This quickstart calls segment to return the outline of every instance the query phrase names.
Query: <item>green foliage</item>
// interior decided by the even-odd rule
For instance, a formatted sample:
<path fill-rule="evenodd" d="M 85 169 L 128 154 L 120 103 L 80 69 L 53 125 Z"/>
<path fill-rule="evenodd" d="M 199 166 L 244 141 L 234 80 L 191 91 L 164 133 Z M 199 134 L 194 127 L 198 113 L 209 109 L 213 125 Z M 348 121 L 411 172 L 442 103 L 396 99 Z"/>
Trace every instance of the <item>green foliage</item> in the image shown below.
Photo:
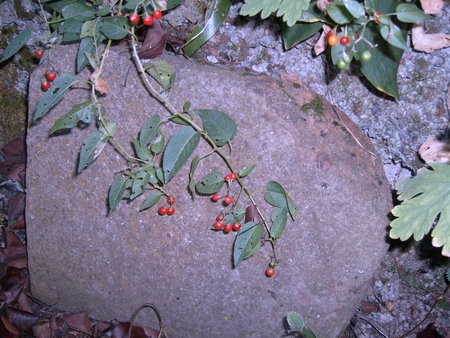
<path fill-rule="evenodd" d="M 284 230 L 286 225 L 287 220 L 287 216 L 288 210 L 285 208 L 274 208 L 271 215 L 272 224 L 270 230 L 270 237 L 276 239 L 280 237 Z"/>
<path fill-rule="evenodd" d="M 276 12 L 276 16 L 281 17 L 284 22 L 289 26 L 293 26 L 302 16 L 302 11 L 308 9 L 310 4 L 310 0 L 245 0 L 245 4 L 241 7 L 240 12 L 241 15 L 246 16 L 246 15 L 253 16 L 261 12 L 261 18 L 265 19 L 272 14 Z"/>
<path fill-rule="evenodd" d="M 95 103 L 91 100 L 89 100 L 79 104 L 75 104 L 70 111 L 56 121 L 50 130 L 50 135 L 59 130 L 73 128 L 78 125 L 80 121 L 84 123 L 90 123 L 94 120 L 96 113 Z"/>
<path fill-rule="evenodd" d="M 112 212 L 117 206 L 121 200 L 125 191 L 127 184 L 127 179 L 121 175 L 116 177 L 110 187 L 108 198 L 109 212 Z"/>
<path fill-rule="evenodd" d="M 233 254 L 233 263 L 235 268 L 245 259 L 249 258 L 259 250 L 260 246 L 260 242 L 262 235 L 264 231 L 261 225 L 253 222 L 246 222 L 243 226 L 237 235 L 234 243 Z"/>
<path fill-rule="evenodd" d="M 195 149 L 200 139 L 201 134 L 188 125 L 179 129 L 173 134 L 168 143 L 164 152 L 163 158 L 164 178 L 164 182 L 167 183 L 172 178 L 173 178 L 178 171 L 187 160 Z"/>
<path fill-rule="evenodd" d="M 74 83 L 78 82 L 75 74 L 71 73 L 63 73 L 53 82 L 52 86 L 44 95 L 40 100 L 37 105 L 36 109 L 33 115 L 33 122 L 35 122 L 49 112 L 51 108 L 59 102 Z"/>
<path fill-rule="evenodd" d="M 394 239 L 398 239 L 405 241 L 413 235 L 415 240 L 420 240 L 428 233 L 435 223 L 434 229 L 431 233 L 433 247 L 442 247 L 442 254 L 445 256 L 450 256 L 450 165 L 446 163 L 437 163 L 435 164 L 430 164 L 431 170 L 424 168 L 420 169 L 416 177 L 405 179 L 397 184 L 398 199 L 403 203 L 394 207 L 391 212 L 396 218 L 390 224 L 391 228 L 389 236 Z"/>
<path fill-rule="evenodd" d="M 159 115 L 153 115 L 144 125 L 141 129 L 140 131 L 139 138 L 139 142 L 142 147 L 145 147 L 151 143 L 157 136 L 159 132 L 159 127 L 161 123 L 161 119 Z"/>
<path fill-rule="evenodd" d="M 140 211 L 142 211 L 151 207 L 157 204 L 159 201 L 162 195 L 163 194 L 159 191 L 156 190 L 149 194 L 149 195 L 141 206 Z"/>
<path fill-rule="evenodd" d="M 430 18 L 431 17 L 425 14 L 413 4 L 409 3 L 402 3 L 396 7 L 396 15 L 398 20 L 404 22 L 408 23 L 412 23 Z"/>
<path fill-rule="evenodd" d="M 241 170 L 240 171 L 238 175 L 241 178 L 243 178 L 249 175 L 253 170 L 256 166 L 254 163 L 253 165 L 245 167 Z"/>
<path fill-rule="evenodd" d="M 207 133 L 213 140 L 218 147 L 222 146 L 234 138 L 235 134 L 236 136 L 237 128 L 236 123 L 226 114 L 222 112 L 217 110 L 203 109 L 197 109 L 194 111 L 198 114 L 202 121 L 204 129 Z"/>
<path fill-rule="evenodd" d="M 161 61 L 155 64 L 149 63 L 145 63 L 145 69 L 160 85 L 164 91 L 171 88 L 175 80 L 175 73 L 173 70 L 171 64 L 166 61 Z"/>
<path fill-rule="evenodd" d="M 4 51 L 0 60 L 0 63 L 7 60 L 17 53 L 20 49 L 24 46 L 31 36 L 31 32 L 28 30 L 24 30 L 11 40 L 8 45 Z"/>
<path fill-rule="evenodd" d="M 222 173 L 216 171 L 208 174 L 201 179 L 195 186 L 196 189 L 199 194 L 210 195 L 220 191 L 220 190 L 224 184 L 224 177 Z"/>
<path fill-rule="evenodd" d="M 294 203 L 289 195 L 279 183 L 275 181 L 269 181 L 266 186 L 266 192 L 264 196 L 265 200 L 270 204 L 275 207 L 287 209 L 289 212 L 293 221 L 295 222 L 298 211 L 298 207 Z"/>
<path fill-rule="evenodd" d="M 185 46 L 184 47 L 184 53 L 189 57 L 193 56 L 196 51 L 207 41 L 211 38 L 220 27 L 224 21 L 227 17 L 231 4 L 231 0 L 212 0 L 206 12 L 205 17 L 204 23 L 196 26 L 193 30 L 191 34 L 187 37 Z"/>
<path fill-rule="evenodd" d="M 323 24 L 322 22 L 316 22 L 308 23 L 310 22 L 300 23 L 302 22 L 291 25 L 293 26 L 283 25 L 283 43 L 285 49 L 290 49 L 297 45 L 297 44 L 306 40 L 318 32 L 322 28 Z"/>
<path fill-rule="evenodd" d="M 294 333 L 298 333 L 303 337 L 310 338 L 314 338 L 316 337 L 313 332 L 309 328 L 305 327 L 304 319 L 303 319 L 301 315 L 294 311 L 290 311 L 292 312 L 288 312 L 286 319 L 289 326 L 288 334 Z"/>

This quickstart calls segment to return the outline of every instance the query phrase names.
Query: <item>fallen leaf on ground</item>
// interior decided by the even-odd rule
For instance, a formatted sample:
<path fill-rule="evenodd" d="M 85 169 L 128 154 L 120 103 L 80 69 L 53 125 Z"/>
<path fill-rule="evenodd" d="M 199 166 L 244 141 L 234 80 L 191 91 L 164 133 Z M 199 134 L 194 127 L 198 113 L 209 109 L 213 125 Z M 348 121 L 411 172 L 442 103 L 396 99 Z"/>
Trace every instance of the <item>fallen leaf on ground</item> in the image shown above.
<path fill-rule="evenodd" d="M 434 140 L 430 134 L 421 146 L 418 152 L 421 158 L 427 163 L 437 163 L 450 162 L 450 145 L 446 142 L 438 141 Z"/>
<path fill-rule="evenodd" d="M 166 44 L 167 38 L 167 32 L 160 21 L 161 20 L 156 20 L 153 25 L 148 27 L 144 40 L 138 54 L 139 57 L 145 59 L 151 58 L 155 58 L 159 56 L 164 52 Z"/>
<path fill-rule="evenodd" d="M 427 14 L 439 14 L 442 10 L 444 6 L 444 0 L 420 0 L 423 11 Z"/>
<path fill-rule="evenodd" d="M 98 77 L 99 69 L 96 69 L 90 76 L 90 80 L 95 83 L 94 84 L 95 90 L 102 94 L 107 94 L 109 91 L 105 81 L 100 77 Z"/>
<path fill-rule="evenodd" d="M 130 328 L 130 322 L 121 322 L 117 324 L 112 333 L 112 338 L 158 338 L 158 331 L 155 330 L 150 328 L 144 328 L 137 326 L 133 326 L 132 329 L 131 334 L 132 335 L 128 336 L 129 326 Z"/>
<path fill-rule="evenodd" d="M 327 44 L 327 35 L 330 30 L 331 32 L 331 27 L 325 24 L 322 26 L 323 30 L 318 40 L 315 44 L 314 47 L 314 51 L 316 55 L 320 55 L 322 52 L 326 50 Z"/>
<path fill-rule="evenodd" d="M 443 48 L 450 47 L 450 34 L 437 33 L 433 34 L 425 34 L 424 30 L 420 24 L 414 22 L 412 30 L 412 36 L 413 48 L 418 51 L 422 51 L 427 53 L 431 53 L 435 50 Z"/>

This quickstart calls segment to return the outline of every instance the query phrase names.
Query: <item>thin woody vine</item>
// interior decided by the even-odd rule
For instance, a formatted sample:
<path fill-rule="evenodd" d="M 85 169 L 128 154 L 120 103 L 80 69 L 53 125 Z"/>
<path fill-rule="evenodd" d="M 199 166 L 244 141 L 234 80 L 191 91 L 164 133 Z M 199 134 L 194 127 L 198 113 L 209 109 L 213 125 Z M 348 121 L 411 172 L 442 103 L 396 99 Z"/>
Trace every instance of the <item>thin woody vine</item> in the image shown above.
<path fill-rule="evenodd" d="M 276 252 L 276 242 L 283 232 L 289 218 L 295 221 L 298 210 L 291 198 L 279 182 L 273 181 L 267 182 L 264 198 L 272 208 L 269 220 L 244 183 L 254 168 L 255 164 L 240 168 L 233 167 L 230 160 L 231 143 L 237 132 L 236 122 L 224 112 L 212 109 L 193 109 L 188 101 L 178 110 L 168 98 L 167 94 L 174 81 L 175 75 L 170 64 L 164 61 L 155 64 L 142 62 L 138 50 L 139 41 L 136 32 L 140 20 L 136 13 L 139 7 L 146 13 L 143 19 L 144 25 L 156 27 L 163 15 L 157 4 L 152 1 L 148 6 L 140 2 L 126 18 L 121 9 L 126 7 L 120 2 L 113 16 L 102 17 L 99 13 L 102 9 L 95 9 L 77 1 L 75 7 L 69 4 L 61 9 L 62 17 L 53 14 L 52 21 L 47 21 L 50 38 L 35 51 L 35 55 L 46 68 L 41 85 L 44 94 L 39 101 L 32 116 L 33 124 L 47 114 L 76 84 L 87 83 L 90 87 L 90 99 L 73 105 L 72 109 L 54 123 L 49 132 L 53 134 L 85 124 L 95 123 L 97 129 L 87 136 L 80 150 L 77 171 L 78 175 L 99 156 L 107 144 L 111 143 L 127 162 L 127 168 L 119 173 L 112 182 L 107 196 L 109 212 L 113 212 L 122 199 L 133 200 L 142 195 L 147 195 L 139 211 L 158 206 L 155 215 L 176 217 L 176 197 L 167 190 L 166 185 L 188 161 L 201 140 L 211 146 L 211 151 L 201 156 L 196 156 L 191 160 L 188 187 L 192 195 L 197 194 L 210 197 L 212 203 L 222 204 L 224 208 L 208 226 L 212 231 L 236 234 L 233 249 L 233 262 L 234 268 L 257 252 L 264 242 L 270 242 L 272 253 L 265 271 L 267 277 L 273 276 L 280 261 Z M 108 115 L 102 103 L 103 99 L 108 99 L 106 83 L 102 76 L 113 40 L 121 40 L 128 37 L 133 60 L 145 88 L 151 96 L 164 106 L 169 116 L 164 117 L 154 114 L 144 124 L 136 138 L 131 140 L 134 150 L 132 155 L 115 137 L 117 125 Z M 88 81 L 78 79 L 76 74 L 70 72 L 59 74 L 51 68 L 51 50 L 57 39 L 51 35 L 56 32 L 52 25 L 58 24 L 58 32 L 64 36 L 71 31 L 73 22 L 63 16 L 80 15 L 80 6 L 89 13 L 83 12 L 86 18 L 81 29 L 85 34 L 80 43 L 82 50 L 77 56 L 77 72 L 89 65 L 92 70 Z M 212 171 L 198 181 L 194 181 L 194 174 L 201 160 L 215 153 L 222 159 L 230 172 Z M 165 135 L 160 127 L 168 122 L 180 125 L 171 136 Z M 244 193 L 252 204 L 244 207 L 240 199 Z M 105 42 L 104 49 L 100 44 Z"/>

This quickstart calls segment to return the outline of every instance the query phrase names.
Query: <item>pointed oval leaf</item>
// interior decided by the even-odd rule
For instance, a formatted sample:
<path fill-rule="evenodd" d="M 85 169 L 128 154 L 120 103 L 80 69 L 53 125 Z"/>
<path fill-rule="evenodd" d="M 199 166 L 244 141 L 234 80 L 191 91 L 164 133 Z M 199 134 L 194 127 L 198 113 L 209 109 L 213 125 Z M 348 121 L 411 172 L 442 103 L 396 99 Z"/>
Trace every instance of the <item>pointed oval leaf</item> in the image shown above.
<path fill-rule="evenodd" d="M 161 123 L 161 120 L 159 115 L 153 115 L 145 124 L 140 130 L 139 139 L 141 146 L 145 147 L 153 141 L 156 137 L 157 136 L 159 131 L 159 127 Z"/>
<path fill-rule="evenodd" d="M 87 5 L 83 2 L 73 2 L 75 3 L 70 3 L 67 5 L 63 7 L 61 12 L 64 18 L 68 19 L 69 18 L 76 18 L 77 20 L 84 21 L 90 20 L 94 18 L 95 14 L 95 9 L 92 7 Z"/>
<path fill-rule="evenodd" d="M 365 10 L 363 6 L 358 1 L 352 0 L 343 0 L 343 3 L 345 7 L 352 16 L 357 19 L 361 17 L 365 16 Z"/>
<path fill-rule="evenodd" d="M 253 165 L 245 167 L 241 170 L 240 171 L 238 175 L 241 178 L 248 176 L 253 170 L 256 166 L 256 164 L 253 164 Z"/>
<path fill-rule="evenodd" d="M 188 125 L 179 129 L 173 134 L 168 143 L 164 152 L 163 157 L 164 183 L 167 183 L 178 171 L 188 159 L 195 149 L 199 141 L 201 134 Z"/>
<path fill-rule="evenodd" d="M 130 30 L 130 24 L 128 19 L 124 17 L 120 16 L 116 16 L 112 17 L 106 17 L 101 19 L 103 20 L 99 23 L 101 32 L 108 38 L 114 40 L 120 40 L 125 38 L 128 34 Z"/>
<path fill-rule="evenodd" d="M 109 192 L 108 199 L 109 208 L 109 212 L 112 212 L 117 206 L 121 200 L 125 191 L 127 184 L 128 180 L 121 175 L 117 177 L 116 177 L 111 185 Z"/>
<path fill-rule="evenodd" d="M 156 190 L 154 190 L 146 199 L 142 205 L 140 209 L 140 211 L 142 211 L 151 207 L 158 203 L 162 195 L 162 194 L 160 191 Z"/>
<path fill-rule="evenodd" d="M 51 87 L 38 102 L 36 109 L 33 115 L 33 122 L 35 122 L 43 116 L 48 113 L 50 109 L 60 101 L 72 85 L 78 81 L 75 74 L 71 73 L 63 73 L 54 81 Z"/>
<path fill-rule="evenodd" d="M 222 112 L 217 110 L 203 109 L 196 109 L 195 111 L 200 117 L 203 123 L 203 127 L 206 132 L 213 140 L 218 147 L 222 146 L 235 137 L 237 131 L 237 127 L 235 121 L 230 117 L 226 114 Z"/>
<path fill-rule="evenodd" d="M 283 208 L 275 208 L 272 213 L 272 222 L 273 222 L 270 229 L 270 237 L 276 239 L 277 239 L 281 236 L 284 231 L 286 225 L 287 219 L 287 209 Z"/>
<path fill-rule="evenodd" d="M 327 9 L 328 14 L 334 22 L 340 25 L 346 24 L 350 23 L 353 19 L 352 15 L 350 13 L 345 7 L 342 3 L 332 2 L 328 4 Z"/>
<path fill-rule="evenodd" d="M 132 142 L 136 154 L 138 158 L 144 161 L 147 161 L 150 157 L 151 155 L 149 149 L 145 147 L 141 146 L 140 142 L 136 139 L 133 139 Z"/>
<path fill-rule="evenodd" d="M 290 329 L 299 331 L 303 329 L 304 325 L 304 321 L 303 318 L 296 312 L 292 311 L 287 313 L 287 321 Z"/>
<path fill-rule="evenodd" d="M 266 192 L 264 196 L 264 198 L 267 202 L 273 206 L 281 208 L 286 208 L 287 210 L 287 205 L 286 194 L 283 188 L 278 182 L 274 181 L 271 181 L 267 183 L 266 188 Z"/>
<path fill-rule="evenodd" d="M 24 30 L 11 40 L 8 45 L 4 51 L 1 60 L 0 58 L 0 62 L 2 62 L 8 59 L 17 53 L 26 43 L 29 39 L 32 33 L 28 30 Z"/>
<path fill-rule="evenodd" d="M 201 160 L 199 156 L 195 156 L 192 161 L 191 164 L 189 175 L 189 186 L 188 184 L 189 191 L 193 200 L 195 199 L 195 187 L 194 174 L 197 167 L 200 161 Z"/>
<path fill-rule="evenodd" d="M 238 233 L 235 239 L 233 251 L 233 261 L 234 267 L 237 267 L 244 259 L 248 258 L 257 252 L 260 246 L 260 241 L 262 237 L 264 231 L 261 225 L 253 222 L 249 222 L 244 224 L 240 231 Z"/>
<path fill-rule="evenodd" d="M 76 59 L 77 69 L 77 73 L 78 73 L 82 70 L 88 65 L 89 61 L 88 56 L 87 58 L 86 54 L 91 55 L 94 53 L 95 49 L 94 42 L 93 38 L 89 37 L 87 37 L 82 39 L 79 45 Z"/>
<path fill-rule="evenodd" d="M 79 104 L 75 104 L 70 111 L 56 121 L 50 130 L 50 134 L 62 129 L 68 129 L 76 127 L 80 121 L 85 123 L 89 123 L 93 121 L 95 114 L 95 104 L 90 100 Z"/>
<path fill-rule="evenodd" d="M 195 27 L 191 34 L 187 37 L 186 41 L 187 41 L 183 49 L 184 53 L 189 57 L 193 56 L 198 49 L 207 41 L 212 37 L 221 26 L 224 21 L 227 17 L 231 4 L 231 0 L 212 0 L 209 6 L 205 16 L 205 22 Z"/>
<path fill-rule="evenodd" d="M 208 195 L 216 193 L 221 189 L 224 184 L 224 175 L 217 171 L 208 174 L 201 179 L 195 186 L 198 193 L 201 194 Z"/>
<path fill-rule="evenodd" d="M 322 22 L 318 22 L 308 23 L 301 22 L 295 24 L 291 26 L 285 25 L 281 26 L 283 27 L 282 33 L 283 37 L 283 42 L 285 49 L 291 49 L 299 43 L 309 38 L 318 32 L 322 28 L 323 24 Z"/>
<path fill-rule="evenodd" d="M 81 148 L 80 152 L 79 163 L 77 171 L 79 173 L 97 158 L 100 154 L 104 148 L 109 138 L 110 137 L 101 130 L 97 130 L 91 133 Z"/>
<path fill-rule="evenodd" d="M 133 183 L 131 189 L 132 194 L 131 192 L 130 200 L 132 200 L 144 193 L 145 189 L 145 185 L 149 182 L 150 178 L 150 174 L 144 170 L 141 169 L 137 174 L 133 180 Z"/>
<path fill-rule="evenodd" d="M 290 193 L 286 193 L 288 209 L 290 214 L 293 221 L 295 221 L 298 213 L 299 209 L 295 204 L 291 198 L 289 194 Z"/>
<path fill-rule="evenodd" d="M 146 71 L 157 81 L 164 90 L 170 89 L 174 83 L 176 74 L 172 68 L 171 64 L 166 61 L 161 61 L 154 64 L 150 63 L 146 63 L 144 66 Z"/>
<path fill-rule="evenodd" d="M 427 15 L 418 8 L 414 4 L 402 3 L 396 7 L 396 15 L 398 20 L 404 22 L 408 23 L 412 23 L 430 18 L 431 17 Z"/>
<path fill-rule="evenodd" d="M 154 144 L 152 144 L 151 148 L 151 152 L 156 155 L 160 153 L 161 153 L 164 148 L 165 144 L 165 137 L 163 133 L 161 132 L 159 132 L 155 140 Z"/>
<path fill-rule="evenodd" d="M 390 44 L 395 47 L 402 49 L 407 49 L 407 47 L 405 39 L 403 33 L 399 27 L 393 23 L 392 23 L 388 26 L 384 26 L 380 29 L 380 33 L 385 40 Z"/>

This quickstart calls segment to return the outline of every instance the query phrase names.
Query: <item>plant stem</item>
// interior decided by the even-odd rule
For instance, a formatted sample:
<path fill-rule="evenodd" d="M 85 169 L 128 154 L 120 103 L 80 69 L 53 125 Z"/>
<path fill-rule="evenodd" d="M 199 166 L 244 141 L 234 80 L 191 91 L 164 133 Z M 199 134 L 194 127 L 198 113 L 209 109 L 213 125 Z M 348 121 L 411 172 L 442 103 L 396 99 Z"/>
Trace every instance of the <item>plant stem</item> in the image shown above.
<path fill-rule="evenodd" d="M 139 58 L 136 46 L 137 42 L 134 32 L 134 27 L 132 27 L 132 44 L 131 42 L 133 59 L 137 67 L 140 76 L 143 82 L 145 87 L 151 95 L 165 107 L 171 115 L 173 115 L 181 119 L 189 125 L 195 130 L 201 133 L 202 137 L 209 143 L 215 153 L 219 155 L 226 164 L 229 169 L 234 173 L 234 169 L 229 159 L 219 148 L 206 132 L 198 125 L 193 121 L 187 118 L 182 114 L 180 114 L 170 101 L 160 94 L 157 91 L 150 82 L 140 59 Z M 267 232 L 270 235 L 268 224 L 262 212 L 256 203 L 252 195 L 243 182 L 237 176 L 237 181 L 246 194 L 249 198 L 251 202 L 256 208 L 257 212 L 260 217 Z M 270 240 L 275 259 L 276 259 L 274 243 Z"/>

